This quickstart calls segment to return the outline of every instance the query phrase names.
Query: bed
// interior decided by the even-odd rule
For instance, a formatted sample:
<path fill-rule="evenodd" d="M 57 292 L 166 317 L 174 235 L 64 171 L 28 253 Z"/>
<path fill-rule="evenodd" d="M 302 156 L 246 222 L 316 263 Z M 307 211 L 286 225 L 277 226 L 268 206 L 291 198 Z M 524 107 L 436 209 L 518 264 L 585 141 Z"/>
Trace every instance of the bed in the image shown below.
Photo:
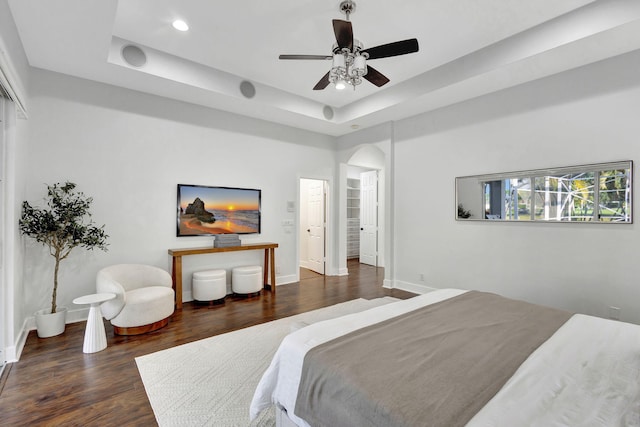
<path fill-rule="evenodd" d="M 278 426 L 290 426 L 457 426 L 640 426 L 640 326 L 557 310 L 482 292 L 444 289 L 346 316 L 309 325 L 290 334 L 284 339 L 255 391 L 250 411 L 252 419 L 271 405 L 276 404 Z"/>

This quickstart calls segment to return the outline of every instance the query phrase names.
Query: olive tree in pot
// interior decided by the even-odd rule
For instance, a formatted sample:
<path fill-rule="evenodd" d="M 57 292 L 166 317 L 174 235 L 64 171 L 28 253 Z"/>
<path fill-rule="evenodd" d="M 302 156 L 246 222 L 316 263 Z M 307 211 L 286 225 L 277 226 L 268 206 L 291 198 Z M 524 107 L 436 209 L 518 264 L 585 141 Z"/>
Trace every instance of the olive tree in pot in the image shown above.
<path fill-rule="evenodd" d="M 69 182 L 48 185 L 46 201 L 46 207 L 33 207 L 25 200 L 22 205 L 22 214 L 18 224 L 21 233 L 48 247 L 50 255 L 54 257 L 55 261 L 51 307 L 35 313 L 38 336 L 42 338 L 58 335 L 64 332 L 66 320 L 66 308 L 57 306 L 58 275 L 60 262 L 69 256 L 71 250 L 79 246 L 91 251 L 96 247 L 106 252 L 108 235 L 104 232 L 104 225 L 97 227 L 91 219 L 90 207 L 93 199 L 76 190 L 76 184 Z"/>

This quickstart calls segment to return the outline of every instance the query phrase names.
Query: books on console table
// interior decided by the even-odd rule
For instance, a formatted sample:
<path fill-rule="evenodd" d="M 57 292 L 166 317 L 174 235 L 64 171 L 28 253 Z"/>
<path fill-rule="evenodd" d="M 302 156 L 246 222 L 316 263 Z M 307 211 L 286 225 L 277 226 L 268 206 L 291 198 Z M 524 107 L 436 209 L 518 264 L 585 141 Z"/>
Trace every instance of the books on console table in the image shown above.
<path fill-rule="evenodd" d="M 214 243 L 214 248 L 230 247 L 241 246 L 241 240 L 237 234 L 220 234 L 215 236 Z"/>
<path fill-rule="evenodd" d="M 218 241 L 234 240 L 238 240 L 239 239 L 239 235 L 237 234 L 218 234 L 216 235 L 215 236 L 215 240 Z"/>
<path fill-rule="evenodd" d="M 224 243 L 214 242 L 214 248 L 234 247 L 241 246 L 241 242 L 239 240 L 238 242 L 234 242 Z"/>

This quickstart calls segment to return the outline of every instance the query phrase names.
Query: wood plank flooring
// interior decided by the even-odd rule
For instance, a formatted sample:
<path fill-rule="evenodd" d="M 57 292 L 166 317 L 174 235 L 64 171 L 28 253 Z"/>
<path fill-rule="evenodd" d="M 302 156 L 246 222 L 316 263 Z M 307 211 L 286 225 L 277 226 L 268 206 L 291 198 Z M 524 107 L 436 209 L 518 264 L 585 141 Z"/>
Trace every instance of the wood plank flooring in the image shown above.
<path fill-rule="evenodd" d="M 86 321 L 67 325 L 65 333 L 57 337 L 39 339 L 34 331 L 30 332 L 20 361 L 10 365 L 0 392 L 0 424 L 7 426 L 153 426 L 157 425 L 135 363 L 134 358 L 146 354 L 227 332 L 358 298 L 374 299 L 385 295 L 404 299 L 414 295 L 403 291 L 382 288 L 383 269 L 360 264 L 354 259 L 347 263 L 350 275 L 341 277 L 318 275 L 309 271 L 302 271 L 300 283 L 278 286 L 276 298 L 268 292 L 249 298 L 228 297 L 224 305 L 209 306 L 196 303 L 185 303 L 183 309 L 175 312 L 166 328 L 150 333 L 133 337 L 115 336 L 109 323 L 105 322 L 109 348 L 94 354 L 82 354 L 83 337 Z"/>

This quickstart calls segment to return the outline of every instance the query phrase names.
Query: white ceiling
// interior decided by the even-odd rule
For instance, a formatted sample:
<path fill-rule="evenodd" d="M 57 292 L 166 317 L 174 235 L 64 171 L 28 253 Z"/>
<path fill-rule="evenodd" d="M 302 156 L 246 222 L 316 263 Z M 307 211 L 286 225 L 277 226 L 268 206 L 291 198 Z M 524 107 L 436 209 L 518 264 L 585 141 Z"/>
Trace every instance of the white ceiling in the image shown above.
<path fill-rule="evenodd" d="M 417 37 L 421 51 L 407 55 L 368 61 L 391 80 L 380 89 L 365 81 L 354 90 L 336 91 L 331 85 L 322 91 L 312 91 L 313 86 L 329 70 L 330 61 L 279 61 L 278 54 L 306 54 L 329 55 L 335 39 L 331 19 L 345 19 L 338 8 L 340 0 L 221 1 L 195 0 L 8 0 L 28 59 L 32 66 L 336 136 L 391 120 L 396 120 L 567 70 L 640 48 L 640 1 L 636 0 L 408 0 L 393 2 L 386 0 L 356 0 L 356 11 L 350 16 L 356 37 L 367 47 Z M 122 59 L 121 48 L 132 43 L 146 52 L 146 65 L 134 68 Z M 250 81 L 256 89 L 254 98 L 245 98 L 239 89 L 242 81 Z M 185 33 L 177 32 L 170 24 L 176 17 L 187 21 L 191 30 Z M 332 116 L 326 116 L 327 106 L 331 107 Z"/>

